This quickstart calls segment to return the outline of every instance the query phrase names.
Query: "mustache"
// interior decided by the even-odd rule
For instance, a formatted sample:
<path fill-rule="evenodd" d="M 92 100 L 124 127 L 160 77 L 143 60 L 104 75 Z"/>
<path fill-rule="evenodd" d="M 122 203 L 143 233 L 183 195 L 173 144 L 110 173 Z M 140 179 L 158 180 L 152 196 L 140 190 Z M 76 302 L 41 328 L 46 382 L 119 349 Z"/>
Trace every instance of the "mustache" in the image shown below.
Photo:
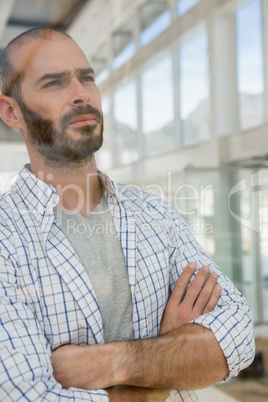
<path fill-rule="evenodd" d="M 69 122 L 70 122 L 76 117 L 81 115 L 85 115 L 90 114 L 96 117 L 97 122 L 100 122 L 102 118 L 102 113 L 97 109 L 90 105 L 85 105 L 87 106 L 78 106 L 77 108 L 73 109 L 65 115 L 62 117 L 61 122 L 60 122 L 62 126 L 67 127 Z"/>

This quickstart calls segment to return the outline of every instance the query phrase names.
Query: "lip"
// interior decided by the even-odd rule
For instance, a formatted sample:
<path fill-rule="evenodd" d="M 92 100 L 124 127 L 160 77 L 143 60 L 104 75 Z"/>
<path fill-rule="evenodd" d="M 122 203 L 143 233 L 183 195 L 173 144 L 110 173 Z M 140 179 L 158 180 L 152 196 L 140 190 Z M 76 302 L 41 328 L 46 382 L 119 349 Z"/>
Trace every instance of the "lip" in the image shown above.
<path fill-rule="evenodd" d="M 80 115 L 75 117 L 69 124 L 69 125 L 74 126 L 80 126 L 91 125 L 95 125 L 97 122 L 97 120 L 95 116 L 91 114 L 87 114 L 89 115 Z"/>

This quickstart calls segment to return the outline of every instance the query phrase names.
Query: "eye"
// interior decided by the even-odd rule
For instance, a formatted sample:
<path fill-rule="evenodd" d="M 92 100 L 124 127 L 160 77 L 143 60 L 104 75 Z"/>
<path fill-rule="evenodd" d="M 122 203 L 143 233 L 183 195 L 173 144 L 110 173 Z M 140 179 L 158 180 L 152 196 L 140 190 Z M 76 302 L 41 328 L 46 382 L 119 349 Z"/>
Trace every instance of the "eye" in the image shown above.
<path fill-rule="evenodd" d="M 87 75 L 89 76 L 84 76 L 80 78 L 80 81 L 83 82 L 94 82 L 95 80 L 93 76 L 91 75 Z"/>
<path fill-rule="evenodd" d="M 42 87 L 45 88 L 56 86 L 61 85 L 61 82 L 58 80 L 55 80 L 51 81 L 47 83 Z"/>

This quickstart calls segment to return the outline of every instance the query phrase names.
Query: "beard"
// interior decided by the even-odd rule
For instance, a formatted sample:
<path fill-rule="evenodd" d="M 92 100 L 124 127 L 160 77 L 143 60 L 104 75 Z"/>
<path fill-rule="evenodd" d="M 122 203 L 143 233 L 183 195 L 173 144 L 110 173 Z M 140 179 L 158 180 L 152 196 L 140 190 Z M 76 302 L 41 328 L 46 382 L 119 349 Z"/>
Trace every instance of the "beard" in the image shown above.
<path fill-rule="evenodd" d="M 94 154 L 102 146 L 103 138 L 103 115 L 99 110 L 89 105 L 76 107 L 62 117 L 57 128 L 55 122 L 28 108 L 22 99 L 18 99 L 18 103 L 27 126 L 30 141 L 39 154 L 53 167 L 58 168 L 68 167 L 68 168 L 85 166 L 92 158 Z M 89 114 L 93 115 L 96 119 L 97 124 L 91 126 L 73 127 L 71 129 L 79 134 L 78 138 L 74 138 L 66 131 L 70 129 L 69 124 L 76 116 Z"/>

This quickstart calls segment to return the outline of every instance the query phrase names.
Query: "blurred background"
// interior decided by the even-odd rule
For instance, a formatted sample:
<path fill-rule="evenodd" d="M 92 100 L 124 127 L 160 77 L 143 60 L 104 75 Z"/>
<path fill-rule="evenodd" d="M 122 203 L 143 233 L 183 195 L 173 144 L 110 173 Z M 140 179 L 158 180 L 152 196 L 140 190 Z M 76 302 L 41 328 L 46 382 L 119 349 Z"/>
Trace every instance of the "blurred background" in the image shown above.
<path fill-rule="evenodd" d="M 65 30 L 74 38 L 84 51 L 95 71 L 96 79 L 102 94 L 105 129 L 103 146 L 96 156 L 99 168 L 119 180 L 165 197 L 187 220 L 194 235 L 225 273 L 231 278 L 247 299 L 252 310 L 258 342 L 257 350 L 261 352 L 263 389 L 255 392 L 255 401 L 267 400 L 268 348 L 266 340 L 268 336 L 268 0 L 0 0 L 0 52 L 13 37 L 30 28 L 47 25 Z M 0 120 L 0 194 L 10 186 L 20 169 L 28 160 L 26 149 L 18 133 L 7 127 Z M 235 395 L 245 401 L 251 401 L 249 390 L 243 395 Z"/>

